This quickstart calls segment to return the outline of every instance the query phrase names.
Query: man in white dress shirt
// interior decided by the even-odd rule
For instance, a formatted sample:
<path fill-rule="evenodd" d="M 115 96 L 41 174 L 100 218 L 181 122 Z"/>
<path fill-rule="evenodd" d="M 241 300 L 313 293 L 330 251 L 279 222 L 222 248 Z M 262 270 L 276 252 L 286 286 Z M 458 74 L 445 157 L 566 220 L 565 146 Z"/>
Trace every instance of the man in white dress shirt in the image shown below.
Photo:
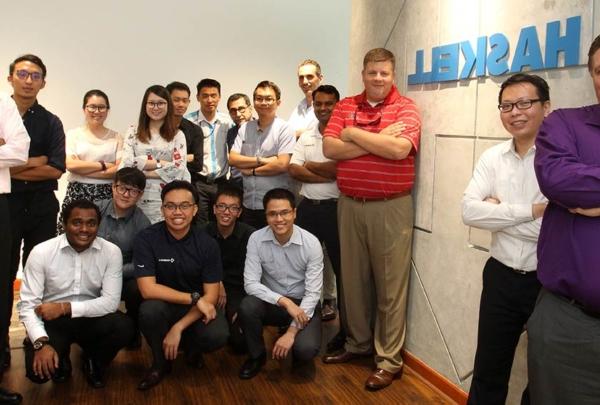
<path fill-rule="evenodd" d="M 0 229 L 5 230 L 10 229 L 10 215 L 8 203 L 8 195 L 11 190 L 10 167 L 21 165 L 27 163 L 30 139 L 14 101 L 7 94 L 0 94 Z M 9 265 L 10 261 L 12 236 L 10 232 L 0 232 L 0 297 L 8 297 L 13 288 L 11 274 Z M 17 404 L 21 402 L 21 395 L 0 388 L 0 403 Z M 10 324 L 8 317 L 12 309 L 12 301 L 9 309 L 9 300 L 0 299 L 0 325 Z M 5 350 L 8 346 L 7 333 L 0 333 L 0 357 L 4 356 Z M 4 363 L 3 359 L 0 364 Z"/>
<path fill-rule="evenodd" d="M 226 183 L 229 170 L 228 159 L 227 136 L 229 129 L 234 125 L 228 114 L 219 112 L 218 107 L 221 97 L 221 85 L 217 80 L 206 78 L 197 83 L 197 99 L 200 105 L 200 109 L 187 115 L 186 118 L 202 128 L 204 136 L 202 170 L 197 173 L 192 173 L 192 181 L 198 193 L 198 218 L 205 222 L 210 218 L 214 220 L 214 215 L 211 208 L 215 201 L 218 185 Z"/>
<path fill-rule="evenodd" d="M 314 115 L 313 102 L 313 91 L 321 85 L 323 77 L 319 63 L 311 59 L 306 59 L 299 64 L 298 69 L 298 84 L 305 96 L 294 109 L 291 114 L 288 123 L 295 132 L 296 139 L 300 137 L 302 133 L 318 125 L 318 121 Z"/>
<path fill-rule="evenodd" d="M 122 254 L 117 246 L 96 235 L 101 217 L 97 206 L 86 200 L 75 200 L 67 205 L 63 211 L 64 234 L 37 245 L 32 251 L 25 266 L 19 305 L 19 316 L 25 327 L 28 339 L 25 345 L 26 376 L 35 383 L 44 383 L 51 379 L 55 382 L 64 382 L 70 375 L 71 369 L 69 357 L 70 344 L 77 343 L 82 349 L 83 370 L 87 381 L 93 388 L 101 388 L 105 386 L 104 371 L 119 350 L 133 340 L 134 328 L 132 320 L 117 310 L 120 301 L 122 282 Z"/>
<path fill-rule="evenodd" d="M 540 125 L 550 110 L 549 88 L 544 79 L 534 75 L 517 74 L 512 76 L 502 84 L 499 95 L 500 119 L 505 129 L 511 134 L 512 138 L 485 151 L 481 156 L 462 200 L 462 217 L 466 225 L 492 231 L 491 255 L 483 271 L 483 286 L 480 305 L 477 348 L 468 404 L 505 404 L 509 379 L 515 351 L 524 326 L 533 310 L 540 287 L 536 274 L 537 264 L 536 249 L 543 214 L 548 202 L 540 191 L 534 171 L 535 139 Z M 521 403 L 529 404 L 528 391 L 524 391 Z"/>

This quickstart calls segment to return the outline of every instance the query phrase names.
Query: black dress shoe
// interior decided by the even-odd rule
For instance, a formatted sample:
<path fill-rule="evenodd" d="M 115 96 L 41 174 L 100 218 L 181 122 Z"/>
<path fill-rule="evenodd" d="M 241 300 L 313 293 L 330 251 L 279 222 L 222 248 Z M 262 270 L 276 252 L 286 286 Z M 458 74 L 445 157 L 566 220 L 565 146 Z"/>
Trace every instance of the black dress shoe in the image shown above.
<path fill-rule="evenodd" d="M 63 383 L 71 377 L 72 369 L 71 361 L 69 357 L 59 359 L 59 365 L 52 376 L 53 382 L 58 383 Z"/>
<path fill-rule="evenodd" d="M 362 354 L 349 352 L 344 350 L 333 354 L 324 356 L 322 359 L 323 362 L 327 364 L 333 364 L 344 363 L 367 356 L 369 354 Z"/>
<path fill-rule="evenodd" d="M 3 388 L 0 388 L 0 404 L 19 404 L 22 402 L 22 398 L 21 394 L 14 392 L 9 391 Z"/>
<path fill-rule="evenodd" d="M 240 370 L 239 375 L 240 379 L 250 379 L 257 375 L 261 371 L 262 367 L 266 362 L 266 354 L 264 354 L 257 358 L 249 358 L 245 361 Z"/>
<path fill-rule="evenodd" d="M 83 362 L 82 366 L 84 374 L 86 378 L 87 383 L 93 388 L 101 388 L 105 387 L 104 374 L 101 368 L 93 359 L 89 358 L 83 358 L 82 361 Z"/>
<path fill-rule="evenodd" d="M 146 374 L 138 385 L 138 390 L 144 391 L 149 389 L 159 384 L 166 374 L 167 374 L 171 371 L 170 367 L 171 366 L 167 367 L 166 366 L 161 369 L 150 368 Z"/>

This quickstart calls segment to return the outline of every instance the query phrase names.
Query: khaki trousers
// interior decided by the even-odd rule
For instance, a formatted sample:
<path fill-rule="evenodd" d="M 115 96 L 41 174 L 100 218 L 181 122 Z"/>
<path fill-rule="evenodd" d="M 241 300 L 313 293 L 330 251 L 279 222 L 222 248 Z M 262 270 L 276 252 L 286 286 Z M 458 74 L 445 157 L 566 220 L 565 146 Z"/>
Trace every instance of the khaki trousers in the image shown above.
<path fill-rule="evenodd" d="M 402 366 L 401 349 L 405 340 L 407 295 L 412 243 L 412 230 L 414 221 L 412 195 L 388 200 L 361 202 L 342 195 L 338 202 L 338 219 L 341 248 L 341 263 L 345 311 L 347 316 L 348 332 L 345 350 L 355 353 L 370 353 L 373 342 L 377 367 L 393 373 L 398 372 Z M 371 326 L 373 314 L 375 315 L 374 331 Z M 373 286 L 377 299 L 372 299 Z M 376 309 L 372 308 L 375 300 Z"/>

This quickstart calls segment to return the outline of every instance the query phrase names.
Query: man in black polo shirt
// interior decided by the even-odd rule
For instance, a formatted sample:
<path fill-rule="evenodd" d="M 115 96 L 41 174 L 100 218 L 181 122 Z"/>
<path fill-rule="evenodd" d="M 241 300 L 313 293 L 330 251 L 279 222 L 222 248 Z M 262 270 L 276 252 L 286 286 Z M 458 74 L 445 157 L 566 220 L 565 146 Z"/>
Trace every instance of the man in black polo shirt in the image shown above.
<path fill-rule="evenodd" d="M 167 85 L 166 88 L 170 94 L 174 109 L 173 114 L 176 126 L 184 133 L 186 141 L 187 151 L 187 167 L 193 181 L 195 175 L 202 170 L 203 162 L 203 148 L 204 136 L 201 127 L 195 124 L 184 117 L 190 103 L 190 96 L 191 92 L 189 88 L 185 83 L 174 81 Z"/>
<path fill-rule="evenodd" d="M 57 187 L 57 181 L 65 170 L 65 136 L 62 124 L 59 118 L 48 111 L 37 102 L 37 93 L 45 87 L 46 67 L 40 58 L 34 55 L 29 54 L 18 57 L 10 64 L 8 80 L 13 88 L 13 97 L 31 140 L 27 164 L 10 169 L 12 190 L 8 197 L 11 221 L 10 226 L 12 241 L 10 266 L 11 282 L 15 279 L 19 267 L 21 243 L 24 244 L 22 259 L 24 268 L 29 254 L 34 246 L 55 236 L 57 215 L 59 210 L 59 204 L 54 194 Z M 8 299 L 8 322 L 0 326 L 0 333 L 7 334 L 10 323 L 14 290 L 10 289 L 9 294 L 1 299 Z M 10 367 L 10 349 L 8 345 L 2 368 Z"/>
<path fill-rule="evenodd" d="M 140 307 L 139 326 L 152 351 L 153 364 L 137 389 L 146 390 L 158 384 L 171 367 L 171 361 L 175 359 L 181 342 L 185 352 L 188 364 L 199 368 L 203 365 L 201 353 L 214 350 L 224 345 L 228 337 L 227 323 L 223 314 L 216 309 L 222 275 L 222 269 L 218 244 L 205 232 L 192 224 L 198 211 L 196 191 L 190 182 L 174 181 L 164 187 L 161 194 L 162 204 L 161 211 L 165 219 L 140 232 L 134 243 L 134 263 L 139 289 L 144 300 Z"/>
<path fill-rule="evenodd" d="M 244 268 L 248 239 L 255 229 L 249 225 L 238 221 L 242 210 L 242 193 L 240 189 L 232 185 L 224 185 L 217 191 L 216 202 L 213 207 L 213 212 L 216 218 L 216 222 L 210 222 L 205 227 L 206 232 L 215 239 L 219 245 L 223 267 L 223 280 L 220 284 L 218 307 L 224 308 L 229 327 L 229 342 L 236 353 L 245 353 L 246 349 L 245 340 L 242 334 L 238 316 L 239 304 L 246 295 L 244 288 Z"/>

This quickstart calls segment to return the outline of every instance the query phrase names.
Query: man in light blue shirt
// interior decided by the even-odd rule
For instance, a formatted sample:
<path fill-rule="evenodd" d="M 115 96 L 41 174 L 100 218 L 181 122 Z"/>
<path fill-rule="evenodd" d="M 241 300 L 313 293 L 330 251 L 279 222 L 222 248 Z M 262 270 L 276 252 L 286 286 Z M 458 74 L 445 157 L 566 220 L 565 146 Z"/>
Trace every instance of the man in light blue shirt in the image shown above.
<path fill-rule="evenodd" d="M 263 325 L 288 326 L 287 331 L 274 343 L 272 359 L 285 359 L 291 349 L 295 361 L 312 365 L 312 360 L 319 352 L 321 340 L 321 314 L 319 301 L 322 287 L 323 254 L 319 240 L 313 235 L 294 224 L 296 212 L 294 195 L 288 190 L 279 188 L 267 192 L 263 199 L 268 226 L 253 233 L 248 242 L 244 274 L 244 285 L 247 295 L 240 304 L 239 313 L 240 321 L 248 349 L 249 357 L 240 370 L 239 376 L 243 379 L 249 379 L 255 376 L 266 362 L 266 351 L 263 339 Z"/>
<path fill-rule="evenodd" d="M 253 94 L 254 108 L 258 116 L 257 120 L 247 122 L 240 127 L 238 134 L 230 153 L 229 163 L 240 171 L 243 177 L 244 195 L 242 221 L 258 229 L 266 226 L 263 202 L 263 198 L 266 192 L 274 188 L 290 188 L 290 179 L 287 172 L 291 155 L 294 151 L 295 141 L 294 132 L 285 121 L 276 116 L 277 109 L 281 102 L 281 91 L 275 83 L 267 81 L 262 81 L 256 87 Z"/>

